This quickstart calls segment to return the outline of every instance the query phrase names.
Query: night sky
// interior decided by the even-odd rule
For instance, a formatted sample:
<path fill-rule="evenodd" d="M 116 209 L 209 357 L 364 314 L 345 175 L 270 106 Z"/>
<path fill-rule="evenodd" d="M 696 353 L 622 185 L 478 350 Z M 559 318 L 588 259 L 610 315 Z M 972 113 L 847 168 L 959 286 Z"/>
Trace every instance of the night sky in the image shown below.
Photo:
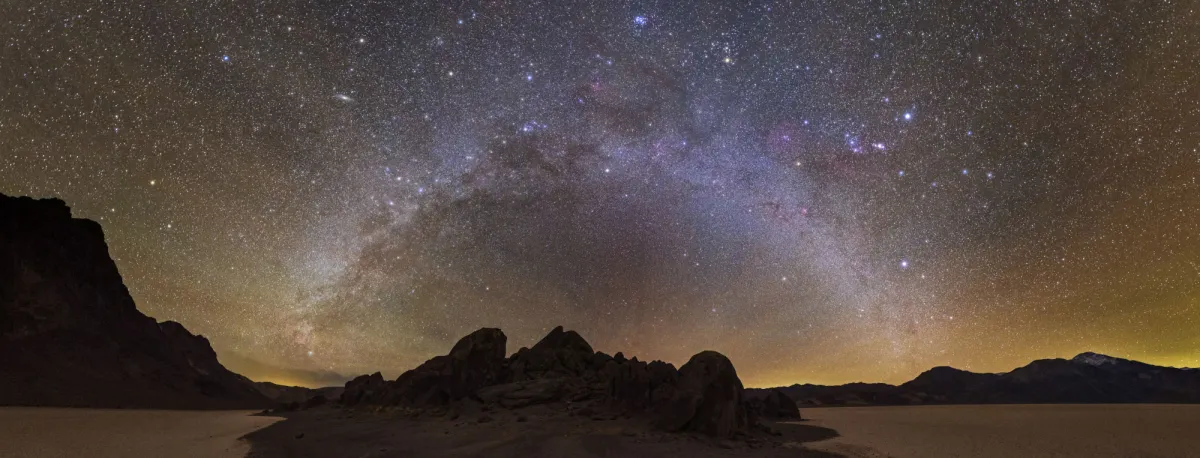
<path fill-rule="evenodd" d="M 747 386 L 860 381 L 902 382 L 937 364 L 978 371 L 1006 371 L 1034 359 L 1094 351 L 1166 365 L 1200 366 L 1200 7 L 1188 1 L 875 2 L 451 1 L 415 4 L 399 1 L 161 2 L 8 0 L 0 8 L 0 193 L 64 198 L 79 216 L 102 222 L 113 255 L 141 311 L 209 337 L 225 365 L 254 379 L 306 385 L 339 384 L 349 376 L 382 370 L 388 378 L 450 348 L 456 339 L 481 326 L 503 328 L 511 351 L 532 344 L 557 324 L 577 330 L 599 350 L 679 363 L 705 348 L 729 355 Z"/>

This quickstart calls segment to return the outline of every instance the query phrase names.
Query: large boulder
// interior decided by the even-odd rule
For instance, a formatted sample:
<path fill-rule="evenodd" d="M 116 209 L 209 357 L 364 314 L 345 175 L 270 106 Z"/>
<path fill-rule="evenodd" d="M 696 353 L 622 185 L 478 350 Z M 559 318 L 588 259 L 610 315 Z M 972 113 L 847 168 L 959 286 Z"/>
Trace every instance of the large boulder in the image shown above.
<path fill-rule="evenodd" d="M 679 371 L 679 380 L 672 398 L 657 408 L 657 426 L 670 431 L 693 431 L 716 437 L 730 438 L 736 433 L 745 430 L 749 423 L 742 397 L 744 389 L 731 362 L 723 355 L 714 351 L 704 351 L 692 357 Z"/>
<path fill-rule="evenodd" d="M 482 328 L 458 341 L 448 355 L 433 358 L 414 369 L 404 373 L 394 382 L 386 403 L 419 406 L 438 406 L 473 395 L 480 388 L 505 382 L 509 377 L 505 358 L 506 336 L 497 328 Z"/>

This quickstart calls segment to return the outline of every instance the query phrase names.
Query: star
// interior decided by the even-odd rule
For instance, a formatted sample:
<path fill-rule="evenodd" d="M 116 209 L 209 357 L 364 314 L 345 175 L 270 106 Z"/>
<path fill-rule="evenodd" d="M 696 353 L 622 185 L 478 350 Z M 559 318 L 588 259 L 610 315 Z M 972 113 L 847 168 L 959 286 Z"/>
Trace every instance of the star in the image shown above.
<path fill-rule="evenodd" d="M 434 4 L 400 8 L 283 2 L 268 8 L 229 8 L 207 16 L 180 7 L 154 10 L 154 28 L 110 2 L 49 1 L 7 29 L 4 68 L 27 103 L 6 104 L 0 117 L 0 192 L 62 198 L 77 218 L 96 219 L 136 306 L 148 315 L 176 320 L 209 338 L 219 356 L 254 380 L 279 376 L 275 366 L 309 377 L 312 386 L 338 386 L 357 373 L 399 374 L 452 347 L 458 337 L 479 327 L 501 327 L 513 344 L 536 342 L 558 323 L 573 326 L 596 347 L 682 364 L 692 349 L 726 348 L 746 387 L 860 381 L 906 382 L 926 368 L 946 364 L 992 371 L 1091 345 L 1178 361 L 1200 313 L 1170 302 L 1194 286 L 1178 271 L 1200 256 L 1194 187 L 1196 132 L 1171 123 L 1195 118 L 1188 104 L 1161 101 L 1188 78 L 1177 70 L 1196 66 L 1179 42 L 1195 30 L 1195 20 L 1168 2 L 1095 2 L 1069 20 L 1047 2 L 1023 3 L 1015 17 L 981 2 L 964 2 L 954 15 L 838 1 L 813 9 L 727 2 L 544 2 L 532 9 L 501 2 Z M 1028 17 L 1046 31 L 1125 31 L 1130 40 L 1069 34 L 1067 42 L 1030 45 Z M 1139 315 L 1136 325 L 1078 318 Z M 1102 342 L 1092 338 L 1096 327 L 1112 330 Z M 786 359 L 780 347 L 812 356 Z M 1088 86 L 1061 84 L 1064 73 Z M 1032 312 L 1053 303 L 1053 315 Z"/>

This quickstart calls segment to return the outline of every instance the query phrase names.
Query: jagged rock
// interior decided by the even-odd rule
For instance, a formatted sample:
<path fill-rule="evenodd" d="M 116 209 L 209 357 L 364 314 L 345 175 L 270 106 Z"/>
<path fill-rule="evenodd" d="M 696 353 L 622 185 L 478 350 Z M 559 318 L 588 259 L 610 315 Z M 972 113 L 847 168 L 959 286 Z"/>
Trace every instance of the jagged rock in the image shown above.
<path fill-rule="evenodd" d="M 763 418 L 775 420 L 797 420 L 801 418 L 798 407 L 794 400 L 778 389 L 769 389 L 765 390 L 747 390 L 744 394 L 746 401 L 746 408 L 749 414 L 758 418 Z"/>
<path fill-rule="evenodd" d="M 381 400 L 387 388 L 388 384 L 383 378 L 381 373 L 377 372 L 369 375 L 361 375 L 347 382 L 340 398 L 339 402 L 345 405 L 350 406 L 362 403 L 366 403 L 377 402 Z"/>
<path fill-rule="evenodd" d="M 580 376 L 593 366 L 596 356 L 590 345 L 576 331 L 564 331 L 563 326 L 558 326 L 530 349 L 517 352 L 509 362 L 514 380 L 526 380 L 536 378 Z"/>
<path fill-rule="evenodd" d="M 668 402 L 659 407 L 657 424 L 668 431 L 694 431 L 717 437 L 731 437 L 749 425 L 742 397 L 743 387 L 732 364 L 725 356 L 713 351 L 705 351 L 693 356 L 679 371 L 680 377 L 677 391 Z"/>
<path fill-rule="evenodd" d="M 109 253 L 102 228 L 94 221 L 73 218 L 70 209 L 62 200 L 17 198 L 0 195 L 0 405 L 172 408 L 262 408 L 272 403 L 249 380 L 222 367 L 206 338 L 189 333 L 182 325 L 172 322 L 159 323 L 138 311 Z"/>
<path fill-rule="evenodd" d="M 396 382 L 385 383 L 379 375 L 361 377 L 347 384 L 342 403 L 350 405 L 359 402 L 381 405 L 401 404 L 419 407 L 450 405 L 451 418 L 457 417 L 458 410 L 469 403 L 482 402 L 479 410 L 486 412 L 492 407 L 514 409 L 545 403 L 563 402 L 572 416 L 610 421 L 621 416 L 651 415 L 660 426 L 671 431 L 687 430 L 727 438 L 747 431 L 751 420 L 743 406 L 742 385 L 728 359 L 716 352 L 705 352 L 695 355 L 682 369 L 661 361 L 644 362 L 618 353 L 612 357 L 596 351 L 577 333 L 557 327 L 533 347 L 520 349 L 511 358 L 503 359 L 504 335 L 497 329 L 483 329 L 463 339 L 449 355 L 436 357 L 403 375 Z M 382 395 L 359 395 L 374 390 L 382 391 Z"/>
<path fill-rule="evenodd" d="M 472 395 L 480 388 L 506 381 L 508 377 L 505 355 L 506 337 L 498 328 L 484 328 L 474 332 L 457 342 L 448 355 L 433 358 L 414 369 L 403 373 L 390 387 L 386 402 L 417 406 L 439 406 Z"/>

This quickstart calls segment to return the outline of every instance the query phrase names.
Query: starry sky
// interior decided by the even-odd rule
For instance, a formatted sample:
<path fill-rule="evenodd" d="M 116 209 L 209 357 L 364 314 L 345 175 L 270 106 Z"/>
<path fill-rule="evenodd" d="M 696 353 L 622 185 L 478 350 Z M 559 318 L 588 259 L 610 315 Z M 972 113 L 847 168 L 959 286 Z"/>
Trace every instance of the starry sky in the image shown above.
<path fill-rule="evenodd" d="M 209 337 L 225 365 L 257 380 L 321 387 L 379 369 L 389 378 L 447 349 L 461 336 L 482 326 L 503 328 L 511 350 L 531 345 L 556 324 L 580 331 L 598 350 L 681 363 L 703 348 L 728 354 L 747 386 L 862 381 L 902 382 L 935 365 L 1003 372 L 1035 359 L 1094 351 L 1166 365 L 1200 366 L 1200 5 L 1190 1 L 699 1 L 162 1 L 9 0 L 0 9 L 0 193 L 64 198 L 80 216 L 100 221 L 126 283 L 142 311 Z"/>

